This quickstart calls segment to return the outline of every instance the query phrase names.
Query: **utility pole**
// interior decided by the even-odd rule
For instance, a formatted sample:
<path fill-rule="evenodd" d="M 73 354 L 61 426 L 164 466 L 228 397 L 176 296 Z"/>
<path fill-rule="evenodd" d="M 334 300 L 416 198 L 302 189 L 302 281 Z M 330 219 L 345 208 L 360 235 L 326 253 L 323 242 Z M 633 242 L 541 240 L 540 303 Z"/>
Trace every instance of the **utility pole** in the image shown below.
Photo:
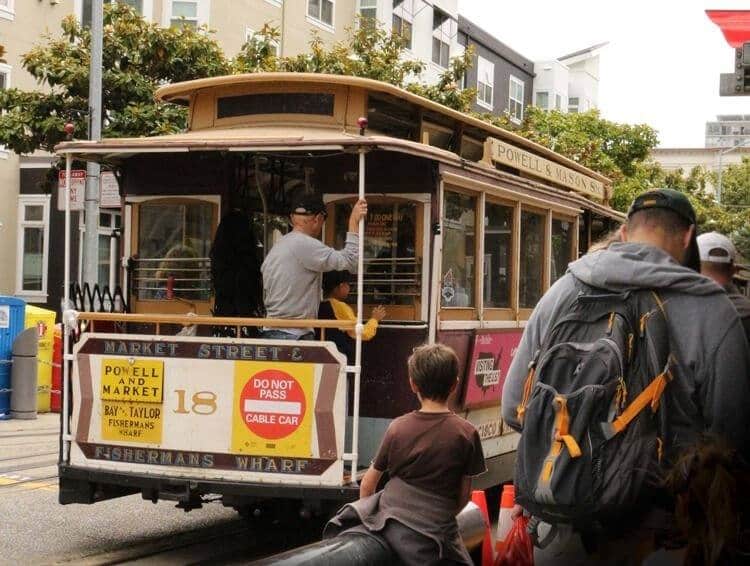
<path fill-rule="evenodd" d="M 102 62 L 103 40 L 103 0 L 92 0 L 92 12 L 90 58 L 89 109 L 89 139 L 98 142 L 101 138 L 102 94 Z M 98 244 L 100 164 L 88 161 L 85 194 L 85 229 L 83 251 L 83 281 L 93 286 L 98 281 Z"/>

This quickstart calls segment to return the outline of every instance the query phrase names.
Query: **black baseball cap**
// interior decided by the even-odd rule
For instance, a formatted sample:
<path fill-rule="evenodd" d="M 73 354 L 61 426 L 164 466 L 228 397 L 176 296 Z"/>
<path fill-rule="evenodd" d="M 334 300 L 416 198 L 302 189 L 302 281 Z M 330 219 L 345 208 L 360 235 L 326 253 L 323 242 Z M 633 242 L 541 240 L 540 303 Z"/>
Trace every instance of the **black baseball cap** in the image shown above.
<path fill-rule="evenodd" d="M 328 295 L 339 285 L 343 283 L 351 283 L 352 279 L 352 276 L 350 272 L 346 270 L 336 271 L 324 272 L 322 280 L 322 287 L 324 295 Z"/>
<path fill-rule="evenodd" d="M 320 195 L 314 194 L 304 194 L 292 201 L 292 206 L 289 214 L 312 215 L 326 212 L 326 207 Z"/>
<path fill-rule="evenodd" d="M 685 194 L 677 190 L 664 188 L 648 191 L 637 196 L 632 203 L 628 212 L 628 218 L 638 211 L 655 208 L 671 210 L 695 227 L 693 231 L 692 239 L 687 251 L 685 265 L 696 271 L 700 271 L 700 258 L 697 240 L 697 224 L 695 210 Z"/>

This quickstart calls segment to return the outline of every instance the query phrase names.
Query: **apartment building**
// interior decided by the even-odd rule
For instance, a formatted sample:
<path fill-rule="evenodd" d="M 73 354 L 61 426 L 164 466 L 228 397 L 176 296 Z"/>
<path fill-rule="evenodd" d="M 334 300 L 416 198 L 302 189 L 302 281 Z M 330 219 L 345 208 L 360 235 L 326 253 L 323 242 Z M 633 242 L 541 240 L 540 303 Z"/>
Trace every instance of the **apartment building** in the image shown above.
<path fill-rule="evenodd" d="M 535 79 L 534 84 L 534 104 L 543 109 L 574 113 L 587 111 L 598 107 L 599 68 L 601 51 L 608 43 L 601 43 L 563 56 L 553 60 L 541 61 L 534 64 Z"/>
<path fill-rule="evenodd" d="M 49 157 L 28 157 L 23 165 L 19 156 L 10 151 L 0 148 L 0 294 L 15 294 L 29 301 L 46 304 L 48 291 L 47 276 L 49 268 L 49 240 L 50 222 L 53 216 L 52 207 L 52 196 L 37 188 L 26 193 L 20 193 L 21 176 L 27 171 L 26 167 L 49 167 Z M 22 55 L 31 49 L 44 32 L 58 29 L 64 16 L 74 11 L 73 0 L 0 0 L 0 41 L 6 52 L 0 64 L 0 88 L 16 87 L 27 90 L 39 88 L 33 78 L 23 70 L 21 63 Z"/>
<path fill-rule="evenodd" d="M 19 156 L 0 148 L 0 294 L 13 294 L 57 311 L 62 293 L 62 252 L 50 243 L 61 241 L 63 217 L 58 210 L 55 190 L 50 194 L 43 188 L 52 160 L 50 155 Z M 357 0 L 106 0 L 128 3 L 147 19 L 163 25 L 207 25 L 216 32 L 215 37 L 228 56 L 234 55 L 250 35 L 267 23 L 280 28 L 279 52 L 287 56 L 304 52 L 315 32 L 326 44 L 345 39 L 349 27 L 354 24 Z M 0 65 L 0 88 L 18 87 L 27 91 L 39 88 L 33 78 L 22 69 L 21 56 L 40 41 L 45 32 L 58 33 L 63 17 L 73 14 L 85 24 L 91 21 L 92 0 L 0 0 L 0 43 L 7 51 Z M 99 283 L 107 284 L 116 270 L 110 252 L 118 244 L 112 233 L 122 223 L 118 208 L 102 208 L 99 221 Z M 72 262 L 80 266 L 80 257 L 74 244 Z M 79 214 L 74 212 L 72 218 L 74 225 L 80 224 Z"/>
<path fill-rule="evenodd" d="M 458 14 L 458 0 L 356 0 L 356 7 L 359 15 L 372 21 L 383 27 L 401 35 L 406 40 L 406 57 L 425 62 L 425 69 L 419 79 L 430 84 L 438 81 L 440 74 L 448 68 L 450 59 L 463 53 L 463 47 L 457 40 Z"/>
<path fill-rule="evenodd" d="M 718 115 L 716 121 L 710 121 L 706 123 L 705 138 L 705 144 L 707 148 L 727 148 L 739 146 L 743 146 L 750 143 L 750 115 Z"/>
<path fill-rule="evenodd" d="M 471 108 L 477 112 L 499 115 L 508 114 L 512 122 L 520 124 L 523 119 L 525 107 L 531 104 L 534 75 L 533 62 L 515 51 L 463 16 L 458 17 L 458 42 L 465 46 L 474 47 L 474 63 L 467 73 L 464 86 L 476 88 L 477 94 Z"/>

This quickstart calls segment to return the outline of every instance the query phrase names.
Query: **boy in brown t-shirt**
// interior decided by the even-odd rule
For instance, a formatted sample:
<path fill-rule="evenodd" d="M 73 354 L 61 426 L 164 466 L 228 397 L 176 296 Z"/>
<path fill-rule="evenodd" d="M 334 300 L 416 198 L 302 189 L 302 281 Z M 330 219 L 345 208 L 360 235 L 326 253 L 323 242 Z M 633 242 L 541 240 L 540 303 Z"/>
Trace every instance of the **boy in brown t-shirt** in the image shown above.
<path fill-rule="evenodd" d="M 436 344 L 417 347 L 408 361 L 409 378 L 412 391 L 419 397 L 421 409 L 394 419 L 387 430 L 377 454 L 361 483 L 359 501 L 343 508 L 328 526 L 345 528 L 347 522 L 360 522 L 369 532 L 376 532 L 386 539 L 402 563 L 423 566 L 430 564 L 473 564 L 459 536 L 455 516 L 469 501 L 471 490 L 471 478 L 486 471 L 483 453 L 478 433 L 472 425 L 449 409 L 447 401 L 458 382 L 458 360 L 454 351 L 445 345 Z M 390 478 L 384 489 L 375 494 L 380 477 L 387 471 Z M 332 534 L 328 527 L 325 534 Z"/>

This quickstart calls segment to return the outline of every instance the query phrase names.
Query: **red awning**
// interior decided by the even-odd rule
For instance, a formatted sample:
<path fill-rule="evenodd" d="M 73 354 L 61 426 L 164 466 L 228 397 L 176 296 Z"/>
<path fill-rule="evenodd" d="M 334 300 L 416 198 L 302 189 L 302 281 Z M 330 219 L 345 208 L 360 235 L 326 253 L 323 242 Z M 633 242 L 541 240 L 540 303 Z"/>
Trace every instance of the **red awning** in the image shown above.
<path fill-rule="evenodd" d="M 727 41 L 732 48 L 741 48 L 745 42 L 750 42 L 750 10 L 706 10 L 707 15 L 722 31 Z"/>

